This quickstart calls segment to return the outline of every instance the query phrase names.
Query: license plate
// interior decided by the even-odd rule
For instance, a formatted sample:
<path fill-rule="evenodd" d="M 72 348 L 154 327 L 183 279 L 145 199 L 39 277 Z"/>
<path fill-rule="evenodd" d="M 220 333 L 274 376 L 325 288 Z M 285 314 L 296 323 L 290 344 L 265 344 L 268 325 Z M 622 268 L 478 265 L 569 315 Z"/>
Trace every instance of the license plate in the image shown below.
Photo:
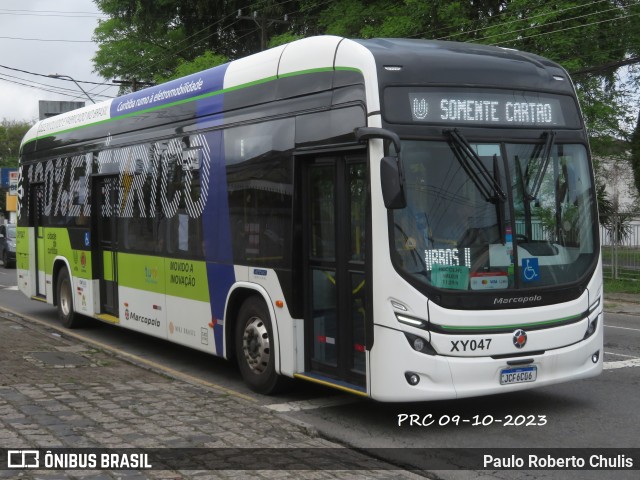
<path fill-rule="evenodd" d="M 535 366 L 528 367 L 514 368 L 501 370 L 500 384 L 504 385 L 520 383 L 531 382 L 535 381 L 537 377 L 537 367 Z"/>

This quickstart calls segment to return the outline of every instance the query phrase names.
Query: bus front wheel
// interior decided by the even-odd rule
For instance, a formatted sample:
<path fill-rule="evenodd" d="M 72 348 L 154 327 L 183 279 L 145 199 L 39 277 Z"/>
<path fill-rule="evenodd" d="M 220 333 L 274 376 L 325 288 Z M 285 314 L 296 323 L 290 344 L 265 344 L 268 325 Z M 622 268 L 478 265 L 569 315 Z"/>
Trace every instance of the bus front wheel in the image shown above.
<path fill-rule="evenodd" d="M 236 323 L 235 336 L 235 346 L 238 363 L 243 379 L 253 391 L 263 394 L 272 394 L 282 389 L 286 382 L 285 378 L 277 374 L 275 370 L 275 353 L 271 321 L 268 309 L 262 299 L 254 296 L 246 300 L 241 306 Z"/>
<path fill-rule="evenodd" d="M 70 276 L 66 268 L 63 268 L 58 275 L 57 288 L 57 306 L 59 319 L 63 326 L 70 328 L 75 328 L 79 326 L 79 314 L 74 311 L 73 302 L 73 293 Z"/>

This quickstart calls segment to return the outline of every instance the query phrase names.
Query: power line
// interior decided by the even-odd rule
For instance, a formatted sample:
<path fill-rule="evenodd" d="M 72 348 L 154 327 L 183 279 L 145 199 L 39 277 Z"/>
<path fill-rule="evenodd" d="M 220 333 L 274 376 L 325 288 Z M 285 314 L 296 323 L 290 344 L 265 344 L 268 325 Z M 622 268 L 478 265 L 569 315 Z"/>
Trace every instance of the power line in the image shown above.
<path fill-rule="evenodd" d="M 289 25 L 290 23 L 288 20 L 288 15 L 284 15 L 284 20 L 276 19 L 269 18 L 265 16 L 259 16 L 255 10 L 252 16 L 245 16 L 241 15 L 241 10 L 239 10 L 237 17 L 238 19 L 247 20 L 251 20 L 255 22 L 261 32 L 260 39 L 261 51 L 265 50 L 266 44 L 266 37 L 267 29 L 274 24 L 284 24 Z"/>
<path fill-rule="evenodd" d="M 46 10 L 16 9 L 12 9 L 0 8 L 0 13 L 1 11 L 12 12 L 32 12 L 53 14 L 57 13 L 74 14 L 92 14 L 98 16 L 105 16 L 106 14 L 95 12 L 91 12 L 79 11 L 81 12 L 73 11 Z"/>
<path fill-rule="evenodd" d="M 154 65 L 164 58 L 170 55 L 175 55 L 189 49 L 215 35 L 221 33 L 237 24 L 239 20 L 236 17 L 236 20 L 222 29 L 221 31 L 214 32 L 188 45 L 184 48 L 175 52 L 173 52 L 160 59 L 159 61 L 154 63 Z M 238 14 L 235 12 L 224 17 L 210 25 L 175 44 L 174 47 L 188 40 L 222 22 Z M 284 1 L 271 5 L 272 8 L 280 6 L 296 0 L 284 0 Z M 250 10 L 261 4 L 255 3 L 245 8 Z M 243 38 L 248 35 L 246 34 L 241 37 L 237 38 L 236 42 L 239 38 Z M 257 29 L 250 32 L 253 33 L 257 32 Z M 325 1 L 319 4 L 330 3 Z"/>
<path fill-rule="evenodd" d="M 26 13 L 10 12 L 0 11 L 0 15 L 25 16 L 48 17 L 52 17 L 75 18 L 105 18 L 105 15 L 66 15 L 55 13 Z"/>
<path fill-rule="evenodd" d="M 2 68 L 10 70 L 37 76 L 46 77 L 50 78 L 50 76 L 49 75 L 32 72 L 3 65 L 0 65 L 0 68 Z M 112 86 L 105 82 L 101 82 L 103 83 L 89 81 L 75 80 L 79 83 L 91 84 L 98 85 Z"/>
<path fill-rule="evenodd" d="M 4 36 L 0 36 L 0 39 L 6 39 L 26 41 L 31 41 L 54 42 L 78 43 L 93 43 L 93 40 L 77 40 L 55 39 L 48 39 L 32 38 L 14 37 Z"/>
<path fill-rule="evenodd" d="M 553 31 L 554 32 L 544 32 L 536 34 L 504 41 L 491 44 L 495 46 L 507 43 L 513 43 L 521 41 L 527 39 L 537 37 L 543 35 L 549 35 L 571 30 L 614 21 L 622 20 L 622 19 L 634 17 L 640 15 L 640 13 L 635 14 L 631 14 L 610 19 L 593 22 L 587 24 L 570 27 Z M 533 27 L 536 28 L 541 28 L 539 27 Z"/>
<path fill-rule="evenodd" d="M 479 42 L 493 38 L 508 35 L 512 35 L 521 32 L 527 31 L 534 30 L 546 27 L 556 24 L 566 22 L 573 21 L 590 16 L 599 15 L 612 11 L 620 11 L 621 9 L 617 7 L 613 7 L 613 8 L 585 14 L 564 19 L 556 20 L 552 22 L 542 24 L 523 28 L 516 30 L 491 35 L 474 40 L 475 41 Z M 618 17 L 609 20 L 614 20 L 625 17 Z M 502 25 L 496 25 L 493 27 L 502 27 Z"/>
<path fill-rule="evenodd" d="M 226 27 L 219 31 L 216 31 L 196 41 L 177 51 L 172 51 L 161 57 L 157 60 L 153 61 L 150 65 L 156 65 L 169 56 L 174 56 L 184 51 L 192 48 L 198 44 L 217 34 L 219 34 L 230 28 L 238 22 L 237 18 L 236 20 Z M 203 32 L 209 30 L 213 27 L 236 15 L 237 11 L 234 12 L 227 15 L 186 38 L 172 45 L 173 48 L 193 38 Z M 296 0 L 285 0 L 283 1 L 270 6 L 275 7 L 290 3 Z M 134 74 L 139 67 L 144 64 L 148 64 L 148 60 L 137 64 L 132 67 Z M 251 9 L 261 6 L 258 2 L 245 8 Z M 236 40 L 243 38 L 249 34 L 246 34 Z M 254 30 L 248 33 L 250 34 L 255 32 L 258 30 Z M 96 89 L 94 87 L 90 92 Z M 324 2 L 320 4 L 327 3 L 328 2 Z"/>
<path fill-rule="evenodd" d="M 453 37 L 457 37 L 463 35 L 467 35 L 489 29 L 497 26 L 502 27 L 513 23 L 522 22 L 545 16 L 548 16 L 553 13 L 554 15 L 578 8 L 582 8 L 596 4 L 610 1 L 608 0 L 597 0 L 590 3 L 575 6 L 555 11 L 542 13 L 509 21 L 500 23 L 469 31 L 461 32 L 442 37 L 436 38 L 439 40 L 445 40 Z M 506 15 L 510 13 L 516 13 L 514 12 L 510 12 L 508 9 L 490 18 L 496 18 L 501 15 Z"/>
<path fill-rule="evenodd" d="M 201 30 L 182 40 L 173 45 L 174 47 L 183 43 L 191 38 L 220 23 L 234 15 L 235 15 L 235 12 L 226 16 Z M 174 56 L 191 47 L 191 44 L 186 47 L 176 52 L 172 52 L 151 63 L 152 66 L 157 64 L 161 61 L 166 58 L 170 55 Z M 132 67 L 134 73 L 141 65 L 149 63 L 146 61 L 137 64 Z M 215 34 L 214 33 L 199 41 L 201 41 Z M 91 92 L 97 88 L 94 88 L 89 91 Z M 235 21 L 232 25 L 236 23 Z M 103 92 L 104 90 L 100 91 Z"/>
<path fill-rule="evenodd" d="M 13 80 L 5 79 L 1 73 L 0 75 L 0 81 L 2 81 L 30 88 L 41 90 L 60 95 L 76 98 L 76 99 L 81 97 L 76 93 L 65 93 L 58 90 L 54 90 L 41 87 L 42 86 L 31 85 Z M 100 95 L 103 96 L 105 95 Z"/>
<path fill-rule="evenodd" d="M 77 95 L 77 91 L 74 89 L 70 89 L 62 87 L 58 87 L 50 84 L 38 82 L 20 77 L 2 73 L 0 73 L 0 78 L 5 77 L 4 80 L 6 81 L 15 83 L 20 85 L 27 86 L 34 88 L 40 88 L 47 91 L 55 93 L 65 94 L 69 93 Z M 23 81 L 24 82 L 29 82 L 29 84 L 20 83 L 14 80 L 6 80 L 9 78 Z M 107 95 L 97 95 L 106 98 L 114 98 Z M 44 87 L 50 87 L 46 88 L 37 87 L 38 85 Z M 55 89 L 57 90 L 51 90 L 51 88 Z"/>
<path fill-rule="evenodd" d="M 132 87 L 132 91 L 134 92 L 138 91 L 139 87 L 146 87 L 156 85 L 152 82 L 141 81 L 135 78 L 130 79 L 115 79 L 111 81 L 115 84 L 124 85 L 129 85 Z"/>
<path fill-rule="evenodd" d="M 73 96 L 76 98 L 81 98 L 81 96 L 77 94 L 75 90 L 55 86 L 50 84 L 42 83 L 3 73 L 0 73 L 0 76 L 12 78 L 25 82 L 29 82 L 34 85 L 31 85 L 15 81 L 8 80 L 5 78 L 0 78 L 4 81 L 31 88 L 34 88 L 49 92 L 67 96 Z M 4 65 L 0 65 L 0 68 L 41 77 L 52 78 L 51 75 L 47 75 L 10 67 Z M 58 78 L 59 80 L 68 81 L 73 81 L 77 83 L 93 84 L 99 86 L 103 86 L 114 87 L 106 83 L 100 83 L 96 82 L 71 80 L 67 78 Z M 102 92 L 93 94 L 95 95 L 93 96 L 107 98 L 105 99 L 113 98 L 113 96 L 106 95 Z M 52 91 L 51 88 L 57 89 Z M 42 88 L 44 87 L 51 87 L 49 88 Z M 40 85 L 39 87 L 35 85 Z"/>

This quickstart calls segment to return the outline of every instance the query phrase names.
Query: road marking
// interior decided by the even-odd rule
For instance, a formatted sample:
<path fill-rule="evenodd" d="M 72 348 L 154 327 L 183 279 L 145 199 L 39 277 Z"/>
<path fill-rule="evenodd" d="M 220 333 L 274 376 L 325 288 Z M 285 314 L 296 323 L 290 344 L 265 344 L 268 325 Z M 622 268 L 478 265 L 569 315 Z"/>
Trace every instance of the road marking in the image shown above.
<path fill-rule="evenodd" d="M 18 291 L 18 286 L 11 286 L 7 287 L 1 286 L 0 287 L 4 287 L 1 289 L 5 290 L 14 291 Z"/>
<path fill-rule="evenodd" d="M 617 361 L 611 362 L 604 362 L 603 367 L 604 370 L 615 369 L 630 367 L 636 367 L 640 366 L 640 358 L 633 358 L 635 359 Z"/>
<path fill-rule="evenodd" d="M 610 352 L 605 352 L 605 354 L 609 355 L 613 355 L 625 357 L 630 358 L 638 358 L 640 357 L 628 355 L 616 353 Z"/>
<path fill-rule="evenodd" d="M 178 380 L 185 381 L 189 383 L 202 385 L 214 389 L 222 391 L 227 394 L 249 401 L 253 403 L 258 403 L 258 399 L 231 389 L 199 378 L 133 354 L 127 352 L 118 348 L 84 336 L 68 329 L 51 324 L 20 312 L 1 306 L 0 311 L 4 311 L 12 314 L 20 318 L 37 324 L 44 327 L 58 331 L 66 336 L 71 337 L 115 354 L 120 357 L 140 366 L 142 364 L 157 370 L 161 371 Z"/>
<path fill-rule="evenodd" d="M 640 332 L 640 329 L 637 329 L 625 327 L 615 326 L 609 325 L 605 325 L 605 327 L 612 328 L 627 330 L 636 331 Z"/>
<path fill-rule="evenodd" d="M 318 398 L 309 400 L 295 401 L 290 402 L 266 405 L 267 408 L 280 413 L 308 410 L 338 406 L 353 403 L 359 401 L 358 397 L 350 395 L 341 396 L 324 398 Z"/>

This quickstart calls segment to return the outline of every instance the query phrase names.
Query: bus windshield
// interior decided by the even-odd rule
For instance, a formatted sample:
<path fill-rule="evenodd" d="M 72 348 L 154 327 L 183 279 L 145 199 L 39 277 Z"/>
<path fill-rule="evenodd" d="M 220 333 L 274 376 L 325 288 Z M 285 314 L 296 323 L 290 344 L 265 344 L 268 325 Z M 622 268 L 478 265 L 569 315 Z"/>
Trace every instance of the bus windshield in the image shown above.
<path fill-rule="evenodd" d="M 597 240 L 594 232 L 595 200 L 586 148 L 580 144 L 554 144 L 550 133 L 539 143 L 469 143 L 491 178 L 480 184 L 469 164 L 457 155 L 455 142 L 404 140 L 402 146 L 402 159 L 405 175 L 406 208 L 392 211 L 391 241 L 394 263 L 399 271 L 433 287 L 452 290 L 522 289 L 571 283 L 581 278 L 593 264 L 597 256 Z M 494 193 L 501 190 L 509 193 L 506 200 Z M 490 189 L 481 187 L 489 183 L 496 185 Z"/>

